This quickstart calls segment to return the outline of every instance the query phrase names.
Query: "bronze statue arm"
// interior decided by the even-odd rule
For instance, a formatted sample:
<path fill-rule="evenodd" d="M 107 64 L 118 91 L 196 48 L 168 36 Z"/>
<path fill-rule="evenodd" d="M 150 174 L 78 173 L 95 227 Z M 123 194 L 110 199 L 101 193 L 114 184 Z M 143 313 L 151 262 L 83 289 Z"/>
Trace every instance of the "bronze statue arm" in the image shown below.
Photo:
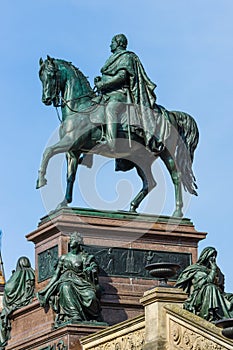
<path fill-rule="evenodd" d="M 118 89 L 120 87 L 124 86 L 127 82 L 127 71 L 123 69 L 122 69 L 118 71 L 116 75 L 109 78 L 105 81 L 102 80 L 104 79 L 99 80 L 95 79 L 95 84 L 98 90 L 99 91 L 104 92 L 102 91 Z"/>
<path fill-rule="evenodd" d="M 215 260 L 210 260 L 211 270 L 207 278 L 207 282 L 209 283 L 213 283 L 216 277 L 217 273 L 217 266 Z"/>
<path fill-rule="evenodd" d="M 48 302 L 48 301 L 50 294 L 50 290 L 53 285 L 59 278 L 61 274 L 62 264 L 61 258 L 58 263 L 58 265 L 56 271 L 55 271 L 53 276 L 45 288 L 37 293 L 37 297 L 40 303 L 40 306 L 45 307 L 45 306 Z"/>

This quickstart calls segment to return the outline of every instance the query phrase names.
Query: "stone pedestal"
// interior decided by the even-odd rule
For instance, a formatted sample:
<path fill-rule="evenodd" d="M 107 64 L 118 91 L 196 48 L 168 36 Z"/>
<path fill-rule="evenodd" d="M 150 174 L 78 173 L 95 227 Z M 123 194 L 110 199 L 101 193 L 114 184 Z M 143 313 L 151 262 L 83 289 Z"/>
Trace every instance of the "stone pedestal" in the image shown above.
<path fill-rule="evenodd" d="M 166 313 L 166 309 L 163 307 L 168 304 L 178 304 L 182 309 L 184 301 L 187 299 L 187 294 L 180 289 L 174 288 L 158 287 L 151 290 L 145 292 L 143 297 L 141 301 L 145 309 L 145 344 L 142 350 L 162 350 L 167 349 L 167 334 Z"/>
<path fill-rule="evenodd" d="M 53 315 L 50 309 L 46 314 L 43 308 L 40 307 L 39 302 L 35 299 L 31 304 L 14 312 L 11 322 L 12 329 L 11 332 L 11 337 L 5 350 L 52 350 L 56 349 L 65 350 L 82 350 L 80 343 L 80 338 L 104 329 L 107 327 L 96 324 L 71 324 L 55 329 L 53 327 Z"/>
<path fill-rule="evenodd" d="M 68 245 L 70 233 L 76 231 L 80 232 L 84 239 L 85 249 L 94 254 L 101 268 L 100 283 L 103 288 L 102 300 L 102 313 L 105 321 L 110 325 L 118 323 L 143 313 L 143 308 L 139 301 L 145 291 L 157 285 L 157 281 L 152 279 L 144 267 L 148 263 L 165 261 L 180 263 L 182 269 L 197 260 L 197 246 L 199 241 L 205 238 L 206 233 L 196 231 L 190 219 L 182 219 L 124 212 L 116 212 L 71 208 L 64 208 L 42 218 L 36 230 L 27 235 L 27 239 L 35 243 L 36 291 L 40 290 L 46 285 L 54 270 L 54 266 L 59 256 L 68 252 Z"/>
<path fill-rule="evenodd" d="M 157 287 L 146 292 L 141 300 L 145 309 L 145 314 L 110 327 L 85 337 L 80 340 L 84 350 L 93 350 L 122 349 L 127 350 L 131 349 L 144 350 L 195 350 L 204 349 L 233 350 L 233 344 L 232 340 L 226 338 L 221 334 L 221 330 L 213 324 L 188 311 L 183 309 L 183 303 L 187 296 L 181 289 L 172 288 Z"/>
<path fill-rule="evenodd" d="M 80 232 L 84 240 L 84 249 L 94 254 L 100 266 L 100 284 L 103 289 L 101 301 L 103 318 L 111 326 L 132 318 L 143 317 L 144 309 L 158 329 L 159 338 L 147 336 L 148 344 L 163 344 L 163 322 L 160 322 L 160 315 L 164 301 L 168 303 L 172 301 L 174 293 L 181 295 L 174 288 L 170 294 L 170 288 L 160 289 L 154 289 L 145 293 L 141 304 L 140 299 L 145 291 L 158 285 L 158 281 L 152 279 L 145 269 L 145 265 L 155 262 L 172 262 L 179 263 L 182 269 L 197 260 L 197 250 L 198 242 L 206 237 L 206 233 L 196 231 L 190 219 L 179 219 L 141 214 L 134 214 L 126 212 L 115 212 L 91 210 L 74 208 L 64 208 L 42 218 L 36 230 L 27 235 L 28 240 L 34 242 L 35 248 L 36 292 L 44 288 L 53 274 L 59 257 L 69 251 L 69 242 L 70 234 L 75 231 Z M 46 313 L 36 298 L 31 304 L 18 310 L 13 313 L 11 325 L 12 325 L 11 337 L 5 350 L 42 350 L 61 349 L 66 350 L 81 349 L 80 338 L 94 333 L 105 328 L 104 324 L 68 324 L 54 330 L 54 315 L 50 308 Z M 141 320 L 137 330 L 139 335 L 137 339 L 141 342 Z M 183 295 L 177 298 L 183 302 Z M 169 284 L 174 284 L 175 280 L 172 280 Z M 151 346 L 146 349 L 156 349 Z"/>

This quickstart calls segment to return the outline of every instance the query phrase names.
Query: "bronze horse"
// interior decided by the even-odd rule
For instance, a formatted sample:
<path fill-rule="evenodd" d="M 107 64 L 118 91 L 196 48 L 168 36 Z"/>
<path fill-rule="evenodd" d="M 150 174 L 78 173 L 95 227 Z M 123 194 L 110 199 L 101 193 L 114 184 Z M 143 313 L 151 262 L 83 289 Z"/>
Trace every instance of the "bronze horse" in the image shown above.
<path fill-rule="evenodd" d="M 168 111 L 158 105 L 154 106 L 169 120 L 171 131 L 161 151 L 155 154 L 146 148 L 142 130 L 138 130 L 127 124 L 127 118 L 123 118 L 118 127 L 118 134 L 116 146 L 116 152 L 112 153 L 108 146 L 98 142 L 103 138 L 104 128 L 104 120 L 97 122 L 93 122 L 93 115 L 101 114 L 101 107 L 93 105 L 93 99 L 96 95 L 84 74 L 71 63 L 60 59 L 55 59 L 48 56 L 46 60 L 40 59 L 40 69 L 39 74 L 43 87 L 42 102 L 47 105 L 61 106 L 62 116 L 60 131 L 60 141 L 53 145 L 46 148 L 44 152 L 37 182 L 37 188 L 43 187 L 47 183 L 45 176 L 48 163 L 51 157 L 59 153 L 66 152 L 67 162 L 67 185 L 65 197 L 58 207 L 62 207 L 72 202 L 72 193 L 77 169 L 79 164 L 84 164 L 89 162 L 91 167 L 90 159 L 93 154 L 99 154 L 116 159 L 116 170 L 128 171 L 135 167 L 143 183 L 142 189 L 130 203 L 130 211 L 135 212 L 142 201 L 156 185 L 151 170 L 152 163 L 160 156 L 169 171 L 175 189 L 175 210 L 172 216 L 183 217 L 182 185 L 189 193 L 196 195 L 196 181 L 192 169 L 192 163 L 199 136 L 198 130 L 195 120 L 187 113 L 175 111 Z"/>

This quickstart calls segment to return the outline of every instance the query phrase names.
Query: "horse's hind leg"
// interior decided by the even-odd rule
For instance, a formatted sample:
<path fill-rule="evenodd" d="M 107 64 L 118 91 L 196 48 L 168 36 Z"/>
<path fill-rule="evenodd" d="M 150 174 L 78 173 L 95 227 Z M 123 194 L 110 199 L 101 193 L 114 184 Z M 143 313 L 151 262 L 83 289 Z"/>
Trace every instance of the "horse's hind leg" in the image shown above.
<path fill-rule="evenodd" d="M 148 194 L 156 185 L 156 183 L 154 179 L 151 171 L 151 167 L 152 163 L 150 163 L 145 166 L 143 166 L 143 169 L 137 165 L 135 163 L 135 167 L 136 169 L 138 174 L 142 180 L 143 184 L 143 186 L 139 193 L 136 196 L 131 202 L 130 205 L 130 211 L 132 212 L 136 212 L 136 210 L 140 204 L 143 200 Z"/>
<path fill-rule="evenodd" d="M 182 217 L 183 215 L 183 210 L 182 212 L 183 204 L 182 195 L 181 178 L 181 174 L 178 170 L 176 166 L 175 162 L 173 158 L 167 150 L 165 150 L 160 156 L 163 161 L 165 164 L 169 172 L 173 182 L 175 190 L 175 199 L 176 205 L 175 210 L 172 215 L 172 216 L 177 217 Z"/>

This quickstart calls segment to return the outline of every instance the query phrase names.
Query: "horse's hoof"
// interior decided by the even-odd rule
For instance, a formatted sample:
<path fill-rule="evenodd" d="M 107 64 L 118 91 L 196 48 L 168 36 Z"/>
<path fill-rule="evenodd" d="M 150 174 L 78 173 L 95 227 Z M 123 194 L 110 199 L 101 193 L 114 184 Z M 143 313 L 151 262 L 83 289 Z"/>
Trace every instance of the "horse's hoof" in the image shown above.
<path fill-rule="evenodd" d="M 46 185 L 47 184 L 47 180 L 43 177 L 44 178 L 38 178 L 36 185 L 36 189 L 38 189 Z"/>
<path fill-rule="evenodd" d="M 177 217 L 182 218 L 183 217 L 183 213 L 182 210 L 178 209 L 176 209 L 172 215 L 173 217 Z"/>
<path fill-rule="evenodd" d="M 68 204 L 66 200 L 63 200 L 61 203 L 60 202 L 56 208 L 56 210 L 58 210 L 65 207 L 68 207 Z"/>
<path fill-rule="evenodd" d="M 129 212 L 136 213 L 137 213 L 136 208 L 134 205 L 130 205 L 130 209 Z"/>

